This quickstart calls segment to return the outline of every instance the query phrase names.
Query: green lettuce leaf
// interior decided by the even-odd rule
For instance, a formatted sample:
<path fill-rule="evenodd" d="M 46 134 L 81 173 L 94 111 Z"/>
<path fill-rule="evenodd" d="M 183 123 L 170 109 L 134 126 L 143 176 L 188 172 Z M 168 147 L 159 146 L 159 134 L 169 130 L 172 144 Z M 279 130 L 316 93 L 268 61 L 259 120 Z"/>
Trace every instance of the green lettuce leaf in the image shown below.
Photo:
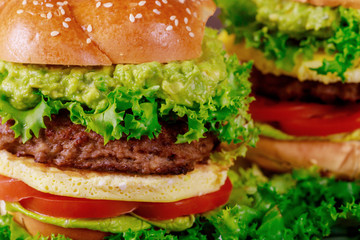
<path fill-rule="evenodd" d="M 33 136 L 38 137 L 40 129 L 46 127 L 44 123 L 44 117 L 51 117 L 51 114 L 57 113 L 57 111 L 49 106 L 43 99 L 35 108 L 25 111 L 20 111 L 15 108 L 9 103 L 4 95 L 0 95 L 0 115 L 2 118 L 2 124 L 3 124 L 10 120 L 15 120 L 15 122 L 11 128 L 14 132 L 16 137 L 21 137 L 22 141 L 25 142 L 32 138 Z"/>
<path fill-rule="evenodd" d="M 328 73 L 335 73 L 339 76 L 344 80 L 346 79 L 345 72 L 353 66 L 353 62 L 360 57 L 360 15 L 358 11 L 353 9 L 346 9 L 341 7 L 338 9 L 341 18 L 340 27 L 337 28 L 333 36 L 326 40 L 325 45 L 325 50 L 327 54 L 331 55 L 335 54 L 335 59 L 330 61 L 325 59 L 322 66 L 318 69 L 314 69 L 320 74 L 326 75 Z"/>

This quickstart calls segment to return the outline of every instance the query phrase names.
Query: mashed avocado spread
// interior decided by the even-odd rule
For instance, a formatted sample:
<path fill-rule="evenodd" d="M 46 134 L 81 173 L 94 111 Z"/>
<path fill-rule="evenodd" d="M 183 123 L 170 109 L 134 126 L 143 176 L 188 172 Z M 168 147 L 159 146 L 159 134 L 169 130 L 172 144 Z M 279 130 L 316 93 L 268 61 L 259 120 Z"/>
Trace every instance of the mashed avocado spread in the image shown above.
<path fill-rule="evenodd" d="M 163 64 L 156 62 L 152 62 L 135 65 L 128 65 L 120 64 L 109 67 L 90 68 L 86 67 L 27 65 L 0 61 L 0 89 L 8 98 L 13 107 L 21 110 L 35 107 L 40 101 L 40 96 L 35 92 L 39 91 L 52 99 L 59 99 L 67 101 L 76 101 L 83 104 L 92 109 L 103 110 L 106 106 L 106 95 L 117 87 L 122 86 L 133 90 L 146 89 L 156 86 L 160 87 L 156 94 L 158 98 L 170 100 L 177 104 L 188 106 L 192 106 L 196 103 L 201 104 L 205 103 L 210 97 L 215 95 L 217 85 L 227 77 L 226 67 L 222 53 L 222 44 L 214 37 L 214 33 L 208 29 L 205 33 L 202 49 L 203 53 L 200 58 L 188 61 L 174 62 Z"/>
<path fill-rule="evenodd" d="M 318 7 L 293 1 L 285 0 L 253 0 L 257 7 L 257 11 L 256 20 L 272 29 L 297 37 L 311 34 L 315 36 L 323 38 L 328 37 L 333 33 L 332 30 L 333 24 L 339 25 L 340 19 L 339 12 L 329 7 Z"/>

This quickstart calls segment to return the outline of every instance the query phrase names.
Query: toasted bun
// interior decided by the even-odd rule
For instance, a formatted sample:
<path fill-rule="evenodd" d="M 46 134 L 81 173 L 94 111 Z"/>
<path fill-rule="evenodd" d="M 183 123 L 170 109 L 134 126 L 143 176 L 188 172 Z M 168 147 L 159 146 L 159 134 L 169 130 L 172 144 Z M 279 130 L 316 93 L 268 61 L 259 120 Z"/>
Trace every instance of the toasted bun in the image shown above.
<path fill-rule="evenodd" d="M 360 9 L 360 1 L 358 0 L 292 0 L 295 1 L 311 4 L 317 6 L 331 6 L 329 7 L 343 6 L 349 8 L 355 8 Z"/>
<path fill-rule="evenodd" d="M 33 237 L 39 234 L 45 237 L 51 237 L 51 235 L 59 235 L 57 234 L 63 235 L 74 240 L 102 240 L 109 234 L 101 232 L 85 229 L 74 229 L 64 228 L 49 224 L 38 221 L 22 214 L 18 212 L 12 213 L 14 220 L 27 230 Z"/>
<path fill-rule="evenodd" d="M 24 0 L 0 0 L 0 59 L 12 62 L 38 64 L 75 65 L 107 65 L 125 63 L 139 63 L 155 61 L 162 62 L 191 59 L 201 56 L 201 44 L 207 19 L 213 14 L 216 8 L 212 0 L 200 0 L 196 1 L 172 0 L 145 1 L 135 0 L 108 1 L 86 0 L 40 0 L 36 1 Z"/>
<path fill-rule="evenodd" d="M 150 175 L 144 176 L 138 175 L 111 173 L 101 173 L 81 170 L 63 169 L 52 167 L 39 163 L 34 163 L 34 159 L 22 157 L 20 158 L 1 149 L 0 154 L 0 175 L 18 179 L 24 182 L 30 186 L 42 192 L 50 193 L 56 195 L 80 198 L 126 201 L 153 202 L 173 202 L 217 191 L 225 183 L 228 168 L 209 163 L 195 166 L 195 170 L 185 175 Z"/>
<path fill-rule="evenodd" d="M 341 178 L 354 179 L 360 179 L 360 142 L 355 141 L 345 142 L 313 141 L 283 141 L 262 137 L 261 136 L 256 148 L 248 150 L 247 158 L 265 168 L 273 171 L 284 172 L 289 171 L 294 168 L 307 168 L 316 165 L 325 173 L 329 173 Z"/>

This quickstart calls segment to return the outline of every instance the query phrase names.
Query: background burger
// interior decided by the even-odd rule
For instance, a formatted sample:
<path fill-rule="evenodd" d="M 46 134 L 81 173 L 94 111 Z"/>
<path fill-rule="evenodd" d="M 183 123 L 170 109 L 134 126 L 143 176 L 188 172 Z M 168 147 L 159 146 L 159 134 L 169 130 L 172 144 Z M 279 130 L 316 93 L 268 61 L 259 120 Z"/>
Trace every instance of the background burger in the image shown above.
<path fill-rule="evenodd" d="M 147 234 L 156 228 L 164 229 L 157 232 L 182 231 L 192 226 L 198 215 L 222 206 L 228 201 L 232 185 L 227 178 L 227 169 L 236 157 L 245 153 L 246 144 L 254 142 L 254 130 L 247 111 L 251 84 L 247 81 L 250 65 L 240 66 L 236 57 L 224 57 L 221 43 L 216 37 L 216 32 L 205 28 L 206 20 L 216 10 L 212 0 L 192 1 L 171 0 L 154 1 L 124 0 L 120 1 L 78 0 L 61 1 L 57 0 L 1 0 L 0 5 L 0 79 L 0 114 L 2 121 L 0 128 L 0 196 L 3 214 L 0 231 L 2 239 L 28 239 L 29 235 L 41 234 L 47 236 L 60 234 L 74 239 L 100 239 L 109 234 Z"/>
<path fill-rule="evenodd" d="M 271 0 L 233 1 L 217 1 L 223 12 L 223 20 L 230 35 L 223 34 L 223 38 L 230 52 L 236 52 L 242 61 L 254 60 L 255 69 L 251 79 L 257 101 L 251 106 L 251 113 L 261 131 L 261 138 L 256 149 L 251 149 L 247 157 L 260 165 L 272 170 L 281 171 L 316 165 L 324 172 L 331 172 L 338 176 L 348 178 L 360 178 L 359 159 L 360 140 L 359 129 L 360 99 L 359 84 L 360 28 L 359 1 L 313 1 Z"/>

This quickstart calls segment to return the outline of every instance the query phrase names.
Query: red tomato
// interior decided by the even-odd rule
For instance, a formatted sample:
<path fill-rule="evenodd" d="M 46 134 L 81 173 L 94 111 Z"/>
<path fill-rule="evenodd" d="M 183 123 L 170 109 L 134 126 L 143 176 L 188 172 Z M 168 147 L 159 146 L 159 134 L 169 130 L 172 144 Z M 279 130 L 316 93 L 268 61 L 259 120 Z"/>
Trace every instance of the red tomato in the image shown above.
<path fill-rule="evenodd" d="M 16 202 L 22 199 L 27 198 L 30 196 L 34 197 L 41 196 L 47 196 L 48 194 L 43 193 L 36 190 L 30 187 L 21 181 L 16 179 L 8 178 L 4 176 L 0 175 L 0 199 L 9 202 Z"/>
<path fill-rule="evenodd" d="M 360 128 L 360 104 L 343 106 L 318 104 L 314 103 L 290 102 L 280 102 L 256 96 L 256 101 L 251 104 L 250 108 L 250 112 L 255 121 L 273 124 L 286 133 L 297 136 L 324 136 L 341 133 L 351 132 Z"/>
<path fill-rule="evenodd" d="M 141 203 L 134 213 L 140 216 L 150 220 L 161 220 L 172 219 L 178 217 L 192 214 L 203 213 L 214 209 L 227 203 L 230 196 L 232 190 L 232 186 L 231 182 L 228 178 L 224 185 L 216 192 L 204 195 L 183 200 L 172 203 Z"/>
<path fill-rule="evenodd" d="M 21 200 L 20 203 L 25 209 L 42 214 L 55 217 L 68 218 L 105 218 L 116 217 L 134 211 L 139 204 L 136 202 L 117 201 L 101 200 L 94 200 L 65 197 L 51 195 L 44 197 L 32 197 Z"/>
<path fill-rule="evenodd" d="M 4 177 L 0 175 L 0 199 L 10 202 L 19 202 L 24 208 L 37 213 L 49 216 L 67 218 L 106 218 L 119 216 L 133 211 L 140 216 L 153 220 L 163 220 L 170 219 L 186 215 L 206 212 L 225 204 L 228 201 L 232 188 L 229 178 L 219 191 L 201 196 L 187 199 L 172 203 L 153 203 L 135 202 L 82 199 L 58 196 L 40 192 L 30 187 L 24 183 L 18 180 Z"/>
<path fill-rule="evenodd" d="M 9 202 L 20 202 L 21 205 L 28 210 L 50 216 L 68 218 L 103 218 L 114 217 L 131 212 L 137 207 L 138 203 L 134 202 L 116 201 L 94 200 L 64 197 L 43 193 L 32 188 L 27 185 L 22 181 L 5 177 L 0 175 L 0 199 Z"/>

